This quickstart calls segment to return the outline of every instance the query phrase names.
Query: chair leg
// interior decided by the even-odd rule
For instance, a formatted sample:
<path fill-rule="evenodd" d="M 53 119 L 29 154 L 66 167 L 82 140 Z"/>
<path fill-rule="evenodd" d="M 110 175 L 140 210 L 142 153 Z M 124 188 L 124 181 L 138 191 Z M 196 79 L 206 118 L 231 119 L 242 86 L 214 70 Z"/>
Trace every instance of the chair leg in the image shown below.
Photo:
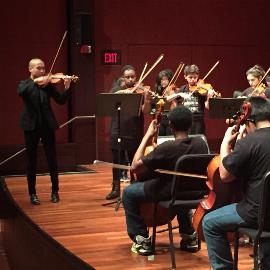
<path fill-rule="evenodd" d="M 239 241 L 239 232 L 237 232 L 239 231 L 235 232 L 234 248 L 234 257 L 233 266 L 233 270 L 237 270 L 238 268 L 238 257 Z"/>
<path fill-rule="evenodd" d="M 201 249 L 201 240 L 199 236 L 198 237 L 198 251 L 202 250 Z"/>
<path fill-rule="evenodd" d="M 156 234 L 156 225 L 157 209 L 157 205 L 155 202 L 154 209 L 153 220 L 153 224 L 152 239 L 152 249 L 154 254 L 155 254 L 155 250 Z"/>
<path fill-rule="evenodd" d="M 253 251 L 254 253 L 253 257 L 254 263 L 254 270 L 258 270 L 260 269 L 260 265 L 259 250 L 259 244 L 257 240 L 255 240 L 254 243 Z"/>
<path fill-rule="evenodd" d="M 174 241 L 173 243 L 173 238 L 172 225 L 171 220 L 169 217 L 168 224 L 169 231 L 170 247 L 171 260 L 172 266 L 172 270 L 175 270 L 176 268 L 175 252 Z"/>

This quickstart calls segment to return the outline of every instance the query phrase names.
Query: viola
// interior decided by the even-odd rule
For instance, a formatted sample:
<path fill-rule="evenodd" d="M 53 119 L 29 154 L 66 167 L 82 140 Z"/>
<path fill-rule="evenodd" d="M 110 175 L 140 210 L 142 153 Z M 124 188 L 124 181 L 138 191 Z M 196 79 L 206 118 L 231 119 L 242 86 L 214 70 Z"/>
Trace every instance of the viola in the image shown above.
<path fill-rule="evenodd" d="M 239 182 L 232 181 L 234 182 L 225 183 L 221 181 L 219 172 L 220 156 L 215 156 L 210 162 L 207 169 L 207 181 L 206 183 L 209 189 L 209 193 L 207 197 L 201 201 L 196 210 L 193 217 L 193 225 L 198 234 L 200 239 L 204 239 L 201 223 L 203 218 L 205 214 L 211 211 L 226 205 L 237 201 L 240 196 L 236 191 L 240 190 Z M 251 104 L 248 102 L 244 102 L 242 106 L 242 110 L 238 112 L 234 118 L 234 123 L 232 123 L 236 125 L 235 133 L 239 131 L 240 126 L 244 124 L 250 115 L 251 111 Z M 231 145 L 232 149 L 234 148 L 235 140 Z"/>

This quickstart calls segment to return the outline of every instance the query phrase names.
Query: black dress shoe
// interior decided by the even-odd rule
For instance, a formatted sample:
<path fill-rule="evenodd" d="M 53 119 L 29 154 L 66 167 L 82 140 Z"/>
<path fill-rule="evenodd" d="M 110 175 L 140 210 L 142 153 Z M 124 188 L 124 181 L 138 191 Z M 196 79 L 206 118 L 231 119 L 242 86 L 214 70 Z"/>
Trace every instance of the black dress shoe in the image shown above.
<path fill-rule="evenodd" d="M 52 192 L 51 195 L 51 202 L 56 203 L 57 203 L 61 200 L 60 199 L 58 192 Z"/>
<path fill-rule="evenodd" d="M 111 200 L 119 197 L 120 196 L 120 192 L 115 190 L 113 190 L 106 196 L 106 200 Z"/>
<path fill-rule="evenodd" d="M 36 194 L 30 194 L 30 202 L 35 205 L 40 205 L 40 201 L 37 196 Z"/>

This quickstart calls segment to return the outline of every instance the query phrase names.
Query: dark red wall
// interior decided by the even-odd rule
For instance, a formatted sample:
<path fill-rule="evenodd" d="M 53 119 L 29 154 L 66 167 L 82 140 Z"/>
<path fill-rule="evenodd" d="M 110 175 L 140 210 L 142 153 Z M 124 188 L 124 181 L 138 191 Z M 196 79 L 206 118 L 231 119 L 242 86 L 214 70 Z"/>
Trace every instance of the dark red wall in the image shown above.
<path fill-rule="evenodd" d="M 1 49 L 0 53 L 1 63 L 1 73 L 0 122 L 0 145 L 23 143 L 23 134 L 18 125 L 20 112 L 22 108 L 22 102 L 16 93 L 18 82 L 29 77 L 28 67 L 28 63 L 31 58 L 38 57 L 43 59 L 47 65 L 47 70 L 51 65 L 62 37 L 66 28 L 67 15 L 66 14 L 66 0 L 55 1 L 51 0 L 45 2 L 29 0 L 30 1 L 6 1 L 2 3 L 0 20 L 1 30 Z M 65 41 L 62 49 L 56 62 L 53 72 L 65 72 L 67 60 L 67 42 Z M 58 117 L 60 123 L 66 120 L 67 112 L 66 106 L 56 106 L 55 111 Z M 60 131 L 57 136 L 57 141 L 66 141 L 66 132 Z"/>
<path fill-rule="evenodd" d="M 220 63 L 207 79 L 207 82 L 211 83 L 215 89 L 221 92 L 224 97 L 231 97 L 234 90 L 248 88 L 245 73 L 247 69 L 257 63 L 262 65 L 267 69 L 270 64 L 269 31 L 269 1 L 251 1 L 211 0 L 203 1 L 199 0 L 187 1 L 172 0 L 162 1 L 151 0 L 145 1 L 96 1 L 96 39 L 95 43 L 96 53 L 96 62 L 95 66 L 96 74 L 96 88 L 99 92 L 108 90 L 113 79 L 119 75 L 120 66 L 104 66 L 100 64 L 99 52 L 103 49 L 110 48 L 122 50 L 123 64 L 131 64 L 135 66 L 140 74 L 146 61 L 151 64 L 162 52 L 166 57 L 144 82 L 153 86 L 157 72 L 165 67 L 175 70 L 179 62 L 182 61 L 187 64 L 196 63 L 200 68 L 203 77 L 216 61 L 220 59 Z M 224 120 L 209 120 L 206 114 L 207 134 L 208 139 L 213 141 L 222 137 L 225 129 Z M 183 76 L 177 81 L 180 85 L 185 83 Z"/>
<path fill-rule="evenodd" d="M 221 60 L 218 66 L 206 80 L 225 97 L 231 97 L 234 90 L 248 87 L 245 74 L 246 70 L 255 64 L 261 64 L 266 70 L 270 64 L 269 29 L 269 14 L 270 2 L 266 0 L 218 0 L 195 0 L 191 1 L 169 0 L 165 1 L 149 0 L 126 1 L 122 0 L 100 0 L 56 1 L 50 0 L 43 2 L 30 0 L 26 1 L 5 2 L 1 9 L 0 23 L 2 38 L 0 54 L 1 59 L 0 134 L 0 145 L 5 146 L 19 144 L 23 144 L 23 136 L 18 124 L 22 103 L 16 92 L 17 83 L 28 76 L 27 63 L 31 57 L 40 57 L 44 59 L 49 69 L 64 31 L 69 28 L 69 36 L 60 52 L 53 71 L 72 72 L 80 77 L 80 82 L 74 86 L 70 106 L 55 106 L 56 115 L 60 123 L 75 115 L 93 115 L 96 111 L 96 94 L 109 91 L 113 80 L 120 75 L 121 66 L 106 66 L 101 63 L 101 51 L 105 49 L 117 49 L 122 51 L 122 64 L 133 64 L 139 75 L 145 63 L 152 64 L 161 53 L 165 54 L 164 59 L 148 77 L 144 83 L 153 86 L 157 72 L 165 67 L 175 70 L 180 60 L 187 64 L 194 63 L 199 65 L 203 77 L 216 61 Z M 108 120 L 97 118 L 97 127 L 95 121 L 81 121 L 72 125 L 71 133 L 64 129 L 57 132 L 57 141 L 61 143 L 72 142 L 77 145 L 76 158 L 77 163 L 91 161 L 96 158 L 109 158 L 108 135 Z M 94 20 L 90 22 L 89 29 L 93 37 L 91 55 L 81 55 L 75 37 L 78 30 L 74 19 L 76 13 L 90 13 Z M 210 141 L 221 140 L 225 129 L 224 120 L 210 120 L 206 115 L 207 136 Z M 185 84 L 183 76 L 179 76 L 178 85 Z"/>

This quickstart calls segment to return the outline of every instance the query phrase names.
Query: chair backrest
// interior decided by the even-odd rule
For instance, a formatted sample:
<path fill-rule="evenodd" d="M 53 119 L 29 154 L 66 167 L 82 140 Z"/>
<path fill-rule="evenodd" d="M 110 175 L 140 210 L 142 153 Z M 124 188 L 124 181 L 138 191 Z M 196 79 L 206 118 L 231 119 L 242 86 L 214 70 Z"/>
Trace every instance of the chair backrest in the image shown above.
<path fill-rule="evenodd" d="M 160 144 L 166 141 L 172 140 L 176 140 L 175 139 L 173 135 L 170 135 L 166 136 L 158 136 L 157 141 L 158 144 Z M 203 134 L 193 134 L 188 136 L 191 138 L 198 137 L 202 138 L 202 139 L 205 143 L 206 146 L 208 150 L 208 153 L 210 153 L 210 151 L 206 136 Z"/>
<path fill-rule="evenodd" d="M 259 209 L 259 214 L 258 218 L 259 226 L 259 231 L 270 231 L 270 205 L 269 201 L 270 191 L 270 171 L 268 171 L 264 176 L 262 181 L 262 194 Z"/>
<path fill-rule="evenodd" d="M 210 192 L 206 184 L 207 179 L 203 179 L 195 177 L 174 176 L 172 186 L 172 196 L 173 200 L 178 199 L 185 199 L 189 200 L 194 199 L 198 199 L 202 198 Z M 180 157 L 177 161 L 175 167 L 175 171 L 203 175 L 207 175 L 207 168 L 209 163 L 217 154 L 189 154 Z"/>
<path fill-rule="evenodd" d="M 199 137 L 203 140 L 207 148 L 208 152 L 209 155 L 210 153 L 210 151 L 207 139 L 205 135 L 203 134 L 190 134 L 189 136 L 190 138 Z"/>

